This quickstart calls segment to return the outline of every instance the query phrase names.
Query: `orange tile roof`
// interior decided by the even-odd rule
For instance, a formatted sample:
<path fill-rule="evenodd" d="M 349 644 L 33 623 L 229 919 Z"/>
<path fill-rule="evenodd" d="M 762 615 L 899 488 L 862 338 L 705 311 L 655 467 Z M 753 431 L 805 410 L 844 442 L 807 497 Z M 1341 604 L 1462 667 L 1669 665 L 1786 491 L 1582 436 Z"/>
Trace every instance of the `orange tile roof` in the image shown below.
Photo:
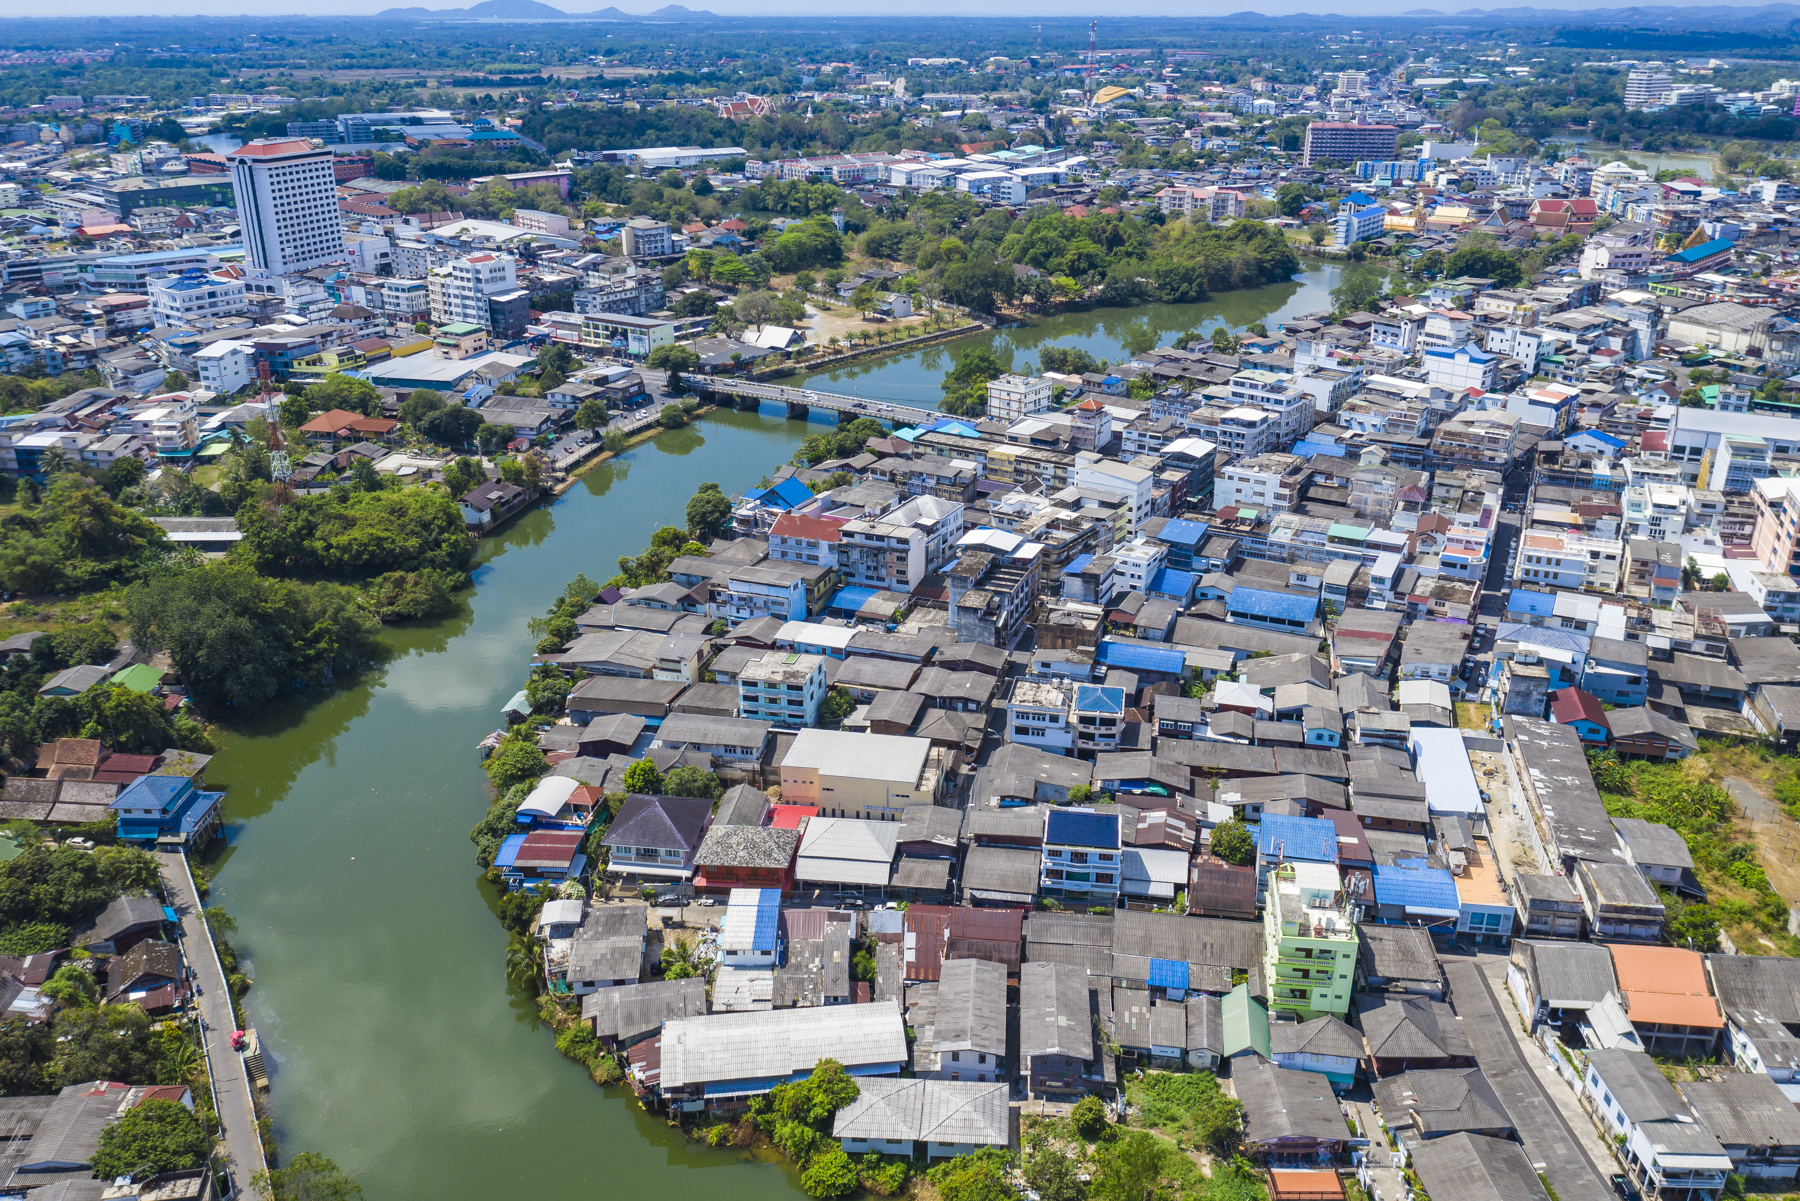
<path fill-rule="evenodd" d="M 1710 996 L 1699 996 L 1626 990 L 1625 998 L 1628 1017 L 1634 1023 L 1651 1023 L 1708 1028 L 1723 1028 L 1724 1024 L 1716 1003 Z"/>
<path fill-rule="evenodd" d="M 1652 993 L 1706 997 L 1710 996 L 1705 974 L 1703 957 L 1699 953 L 1682 948 L 1644 945 L 1607 944 L 1614 960 L 1615 972 L 1621 992 Z"/>

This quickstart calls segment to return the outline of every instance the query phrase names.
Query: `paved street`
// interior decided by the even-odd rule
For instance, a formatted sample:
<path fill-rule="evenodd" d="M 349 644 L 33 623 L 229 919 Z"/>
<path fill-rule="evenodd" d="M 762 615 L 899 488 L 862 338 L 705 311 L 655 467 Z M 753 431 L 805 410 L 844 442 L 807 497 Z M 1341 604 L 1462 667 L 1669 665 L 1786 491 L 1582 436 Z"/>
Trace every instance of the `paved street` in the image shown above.
<path fill-rule="evenodd" d="M 1519 1047 L 1520 1025 L 1508 999 L 1499 995 L 1485 968 L 1496 965 L 1503 975 L 1505 960 L 1498 957 L 1444 959 L 1454 1007 L 1480 1066 L 1514 1122 L 1532 1164 L 1548 1178 L 1560 1201 L 1614 1201 L 1606 1176 L 1612 1160 L 1603 1160 L 1607 1170 L 1597 1170 L 1584 1141 L 1577 1132 L 1587 1126 L 1569 1088 L 1558 1079 L 1543 1080 L 1526 1060 L 1526 1053 L 1542 1058 L 1541 1052 Z M 1573 1125 L 1549 1088 L 1553 1087 L 1566 1095 L 1582 1126 Z"/>
<path fill-rule="evenodd" d="M 241 1056 L 231 1048 L 230 1037 L 236 1027 L 228 986 L 202 917 L 202 906 L 182 853 L 160 849 L 157 853 L 166 895 L 181 920 L 183 956 L 203 993 L 195 998 L 204 1028 L 201 1033 L 213 1074 L 215 1105 L 223 1131 L 226 1154 L 231 1163 L 232 1182 L 240 1192 L 247 1188 L 251 1177 L 264 1167 L 264 1155 L 257 1127 L 251 1085 Z"/>
<path fill-rule="evenodd" d="M 1380 1126 L 1377 1113 L 1370 1100 L 1347 1100 L 1342 1103 L 1356 1123 L 1359 1133 L 1370 1140 L 1366 1160 L 1373 1201 L 1403 1201 L 1407 1194 L 1401 1169 L 1393 1164 L 1394 1143 Z M 1358 1092 L 1367 1092 L 1366 1086 L 1359 1085 Z"/>

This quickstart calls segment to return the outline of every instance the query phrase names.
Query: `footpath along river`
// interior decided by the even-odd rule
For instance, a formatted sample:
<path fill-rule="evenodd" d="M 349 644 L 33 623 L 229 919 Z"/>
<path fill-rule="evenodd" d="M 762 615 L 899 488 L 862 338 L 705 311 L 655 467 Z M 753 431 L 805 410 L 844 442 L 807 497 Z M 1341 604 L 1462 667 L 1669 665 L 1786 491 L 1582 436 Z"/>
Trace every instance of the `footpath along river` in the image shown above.
<path fill-rule="evenodd" d="M 207 778 L 227 791 L 228 848 L 218 865 L 212 900 L 235 915 L 256 984 L 247 1004 L 270 1062 L 277 1143 L 287 1154 L 316 1149 L 359 1178 L 370 1200 L 602 1189 L 607 1196 L 655 1195 L 667 1201 L 714 1201 L 725 1188 L 736 1201 L 797 1197 L 796 1180 L 783 1166 L 695 1146 L 635 1107 L 628 1090 L 596 1088 L 536 1024 L 532 1005 L 508 989 L 503 975 L 504 933 L 492 916 L 493 890 L 481 880 L 466 833 L 488 802 L 474 745 L 498 724 L 500 707 L 520 685 L 532 643 L 525 627 L 579 570 L 604 580 L 661 525 L 679 521 L 686 500 L 703 480 L 739 493 L 789 457 L 809 426 L 765 412 L 719 412 L 594 469 L 575 488 L 483 543 L 474 584 L 451 619 L 387 632 L 393 662 L 351 689 L 219 734 L 220 752 Z M 985 335 L 1014 348 L 1018 367 L 1046 337 L 1117 359 L 1124 324 L 1146 318 L 1161 332 L 1280 319 L 1324 308 L 1336 268 L 1319 268 L 1299 282 L 1231 295 L 1211 304 L 1070 315 L 1036 328 Z M 828 376 L 846 392 L 933 404 L 944 368 L 935 349 Z"/>

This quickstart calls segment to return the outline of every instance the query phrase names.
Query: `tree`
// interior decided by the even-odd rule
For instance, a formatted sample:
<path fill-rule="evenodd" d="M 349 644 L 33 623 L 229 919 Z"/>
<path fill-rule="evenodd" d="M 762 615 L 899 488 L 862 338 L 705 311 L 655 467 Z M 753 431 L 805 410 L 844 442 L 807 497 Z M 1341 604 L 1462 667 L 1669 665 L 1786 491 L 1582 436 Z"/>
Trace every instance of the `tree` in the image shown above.
<path fill-rule="evenodd" d="M 1090 352 L 1082 348 L 1051 345 L 1040 348 L 1038 354 L 1040 371 L 1076 375 L 1101 372 L 1103 365 Z"/>
<path fill-rule="evenodd" d="M 1077 1102 L 1069 1113 L 1073 1129 L 1082 1138 L 1090 1142 L 1098 1141 L 1107 1131 L 1109 1124 L 1104 1105 L 1097 1096 L 1089 1095 Z"/>
<path fill-rule="evenodd" d="M 847 689 L 834 685 L 828 691 L 821 704 L 819 719 L 821 726 L 834 727 L 838 726 L 855 710 L 856 702 Z"/>
<path fill-rule="evenodd" d="M 687 529 L 690 535 L 698 540 L 711 540 L 725 532 L 732 518 L 732 506 L 716 482 L 706 482 L 701 484 L 686 506 Z"/>
<path fill-rule="evenodd" d="M 1524 282 L 1524 272 L 1517 257 L 1501 248 L 1489 237 L 1479 236 L 1468 240 L 1444 261 L 1444 275 L 1454 278 L 1468 277 L 1493 279 L 1501 287 L 1511 287 Z"/>
<path fill-rule="evenodd" d="M 446 401 L 442 394 L 430 388 L 420 388 L 412 391 L 400 406 L 399 415 L 403 422 L 416 428 L 429 415 L 446 407 Z"/>
<path fill-rule="evenodd" d="M 660 957 L 664 978 L 673 980 L 691 978 L 699 974 L 703 964 L 699 951 L 699 942 L 693 935 L 684 933 L 675 936 L 663 946 Z"/>
<path fill-rule="evenodd" d="M 370 415 L 378 414 L 381 401 L 381 395 L 370 382 L 339 373 L 331 373 L 318 383 L 306 388 L 306 401 L 313 411 L 321 412 L 336 409 Z"/>
<path fill-rule="evenodd" d="M 624 787 L 628 793 L 646 795 L 660 795 L 664 792 L 665 782 L 663 776 L 652 761 L 647 758 L 633 762 L 627 769 L 624 778 Z"/>
<path fill-rule="evenodd" d="M 165 393 L 179 392 L 188 390 L 191 386 L 188 377 L 182 372 L 178 370 L 171 370 L 166 373 L 159 391 Z"/>
<path fill-rule="evenodd" d="M 1706 904 L 1684 906 L 1668 923 L 1667 935 L 1671 944 L 1704 953 L 1718 952 L 1720 945 L 1720 924 L 1715 910 Z"/>
<path fill-rule="evenodd" d="M 1213 854 L 1225 862 L 1239 866 L 1248 865 L 1254 858 L 1257 846 L 1246 825 L 1240 820 L 1234 818 L 1215 827 L 1210 842 L 1210 847 Z"/>
<path fill-rule="evenodd" d="M 1172 1144 L 1159 1139 L 1146 1131 L 1136 1130 L 1127 1134 L 1116 1143 L 1099 1151 L 1097 1170 L 1093 1173 L 1091 1193 L 1099 1201 L 1150 1201 L 1158 1196 L 1159 1187 L 1177 1152 Z"/>
<path fill-rule="evenodd" d="M 62 1011 L 55 1019 L 56 1051 L 51 1070 L 56 1087 L 96 1080 L 131 1082 L 152 1080 L 154 1076 L 154 1055 L 148 1018 L 136 1003 L 130 1003 Z"/>
<path fill-rule="evenodd" d="M 1727 573 L 1717 572 L 1710 580 L 1711 589 L 1716 592 L 1730 591 L 1730 579 Z"/>
<path fill-rule="evenodd" d="M 723 785 L 716 775 L 689 764 L 673 768 L 664 781 L 663 794 L 668 796 L 716 799 L 723 794 Z"/>
<path fill-rule="evenodd" d="M 1276 191 L 1275 201 L 1278 211 L 1282 216 L 1292 218 L 1298 216 L 1316 190 L 1306 185 L 1296 182 L 1281 184 Z"/>
<path fill-rule="evenodd" d="M 970 346 L 956 356 L 941 385 L 944 396 L 939 408 L 951 415 L 977 416 L 986 411 L 986 384 L 1010 371 L 1010 363 L 1000 358 L 989 346 Z"/>
<path fill-rule="evenodd" d="M 1044 1146 L 1033 1150 L 1027 1156 L 1023 1171 L 1025 1182 L 1039 1197 L 1041 1201 L 1083 1201 L 1086 1195 L 1086 1185 L 1081 1179 L 1081 1171 L 1068 1153 L 1051 1146 Z"/>
<path fill-rule="evenodd" d="M 508 734 L 483 763 L 483 769 L 497 790 L 504 792 L 518 784 L 529 782 L 542 775 L 547 766 L 547 759 L 543 750 L 538 746 L 536 734 L 527 727 L 521 731 Z"/>
<path fill-rule="evenodd" d="M 485 423 L 479 411 L 461 406 L 449 406 L 441 410 L 428 414 L 419 426 L 419 432 L 432 441 L 449 446 L 465 446 Z"/>
<path fill-rule="evenodd" d="M 64 1009 L 84 1008 L 94 1004 L 97 996 L 97 989 L 93 977 L 79 966 L 70 964 L 60 968 L 40 989 L 43 994 L 52 998 Z"/>
<path fill-rule="evenodd" d="M 362 1191 L 356 1181 L 345 1173 L 329 1158 L 314 1152 L 306 1151 L 293 1155 L 285 1168 L 260 1172 L 251 1181 L 252 1187 L 271 1201 L 362 1201 Z"/>
<path fill-rule="evenodd" d="M 692 348 L 671 343 L 655 347 L 646 358 L 645 364 L 649 369 L 675 372 L 684 372 L 696 370 L 700 364 L 700 356 Z"/>
<path fill-rule="evenodd" d="M 1372 309 L 1379 304 L 1384 287 L 1384 275 L 1378 270 L 1364 266 L 1356 266 L 1347 271 L 1331 293 L 1334 309 L 1343 314 Z"/>
<path fill-rule="evenodd" d="M 1008 1156 L 998 1148 L 986 1148 L 981 1152 L 951 1159 L 929 1170 L 926 1177 L 944 1201 L 1017 1201 L 1018 1194 L 1007 1181 Z"/>
<path fill-rule="evenodd" d="M 497 449 L 510 443 L 514 438 L 515 430 L 512 425 L 504 423 L 489 423 L 484 421 L 476 428 L 475 435 L 477 444 L 484 454 L 492 454 Z"/>
<path fill-rule="evenodd" d="M 192 1112 L 184 1105 L 170 1100 L 152 1099 L 138 1103 L 101 1131 L 91 1163 L 96 1177 L 107 1180 L 129 1175 L 139 1180 L 164 1172 L 185 1171 L 203 1166 L 208 1156 L 211 1141 Z"/>
<path fill-rule="evenodd" d="M 859 1188 L 859 1177 L 854 1163 L 848 1154 L 838 1146 L 815 1157 L 802 1173 L 802 1187 L 807 1195 L 820 1201 L 828 1201 L 849 1196 Z"/>
<path fill-rule="evenodd" d="M 600 430 L 611 422 L 611 415 L 605 403 L 599 399 L 590 397 L 582 401 L 576 412 L 574 420 L 576 427 L 587 430 Z"/>

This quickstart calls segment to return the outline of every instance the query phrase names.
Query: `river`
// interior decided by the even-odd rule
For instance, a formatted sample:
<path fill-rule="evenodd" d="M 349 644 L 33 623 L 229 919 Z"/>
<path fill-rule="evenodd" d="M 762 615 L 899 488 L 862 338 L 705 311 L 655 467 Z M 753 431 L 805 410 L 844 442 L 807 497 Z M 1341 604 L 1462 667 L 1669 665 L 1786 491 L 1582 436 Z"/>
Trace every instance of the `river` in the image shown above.
<path fill-rule="evenodd" d="M 499 709 L 520 685 L 532 643 L 525 627 L 579 570 L 603 580 L 680 511 L 702 480 L 739 493 L 789 456 L 808 424 L 764 413 L 716 412 L 694 427 L 666 434 L 589 473 L 576 487 L 483 543 L 474 582 L 453 618 L 385 633 L 393 661 L 354 687 L 222 734 L 208 781 L 226 789 L 227 839 L 211 900 L 234 915 L 255 984 L 247 1004 L 270 1062 L 277 1141 L 285 1151 L 318 1150 L 358 1177 L 370 1199 L 592 1190 L 681 1201 L 715 1201 L 727 1187 L 735 1201 L 789 1200 L 798 1194 L 784 1166 L 694 1146 L 637 1108 L 626 1089 L 601 1090 L 555 1050 L 527 1001 L 507 989 L 502 969 L 505 941 L 466 834 L 486 803 L 474 745 L 500 722 Z M 1319 266 L 1300 282 L 1231 295 L 1210 304 L 1076 315 L 986 336 L 1020 356 L 1052 336 L 1116 360 L 1125 324 L 1148 319 L 1161 332 L 1280 318 L 1325 307 L 1336 267 Z M 829 377 L 868 396 L 934 404 L 943 350 L 924 351 Z"/>

